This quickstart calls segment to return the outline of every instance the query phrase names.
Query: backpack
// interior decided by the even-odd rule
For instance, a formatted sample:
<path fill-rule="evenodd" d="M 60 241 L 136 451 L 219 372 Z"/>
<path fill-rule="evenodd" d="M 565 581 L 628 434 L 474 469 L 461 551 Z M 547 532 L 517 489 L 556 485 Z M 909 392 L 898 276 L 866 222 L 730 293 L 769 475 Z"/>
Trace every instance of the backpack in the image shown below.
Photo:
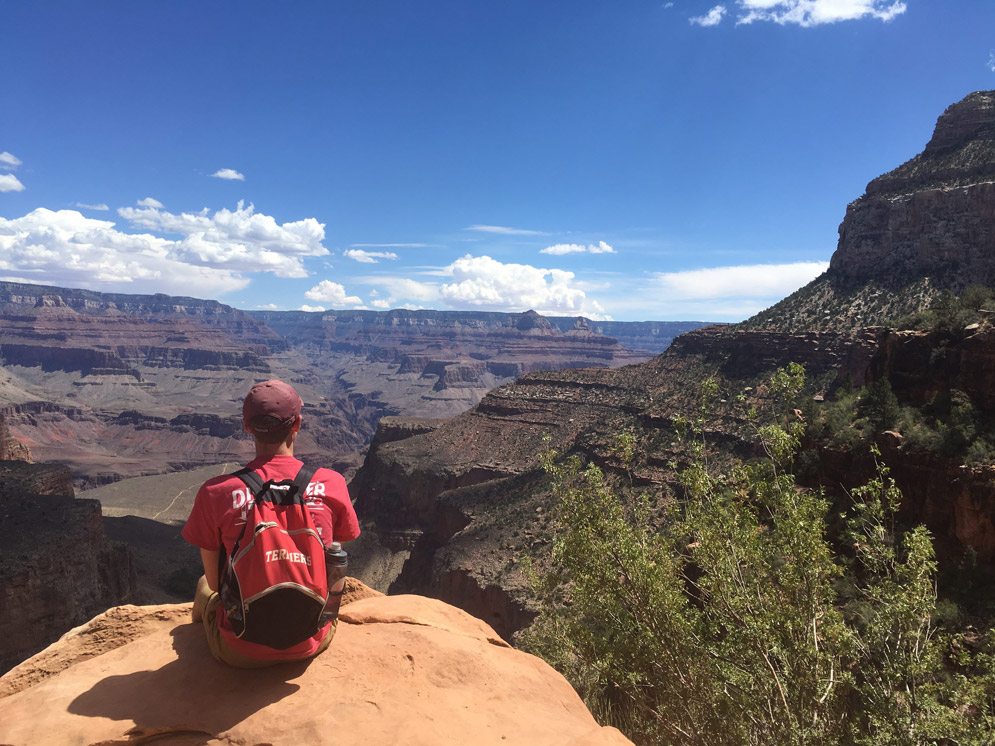
<path fill-rule="evenodd" d="M 254 497 L 246 512 L 246 521 L 221 572 L 220 593 L 228 620 L 239 639 L 280 650 L 294 646 L 315 635 L 320 628 L 319 618 L 327 596 L 327 585 L 324 546 L 305 503 L 305 491 L 316 470 L 303 466 L 294 479 L 263 482 L 254 471 L 243 469 L 233 473 L 245 483 Z"/>

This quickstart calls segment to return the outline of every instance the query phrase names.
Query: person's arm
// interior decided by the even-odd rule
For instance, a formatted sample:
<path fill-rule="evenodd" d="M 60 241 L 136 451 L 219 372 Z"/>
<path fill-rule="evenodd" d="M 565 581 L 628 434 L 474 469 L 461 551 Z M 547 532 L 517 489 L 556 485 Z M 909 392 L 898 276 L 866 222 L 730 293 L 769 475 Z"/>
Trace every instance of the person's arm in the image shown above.
<path fill-rule="evenodd" d="M 219 584 L 218 571 L 218 563 L 220 552 L 219 550 L 212 551 L 201 548 L 200 551 L 204 572 L 209 588 L 217 593 Z"/>

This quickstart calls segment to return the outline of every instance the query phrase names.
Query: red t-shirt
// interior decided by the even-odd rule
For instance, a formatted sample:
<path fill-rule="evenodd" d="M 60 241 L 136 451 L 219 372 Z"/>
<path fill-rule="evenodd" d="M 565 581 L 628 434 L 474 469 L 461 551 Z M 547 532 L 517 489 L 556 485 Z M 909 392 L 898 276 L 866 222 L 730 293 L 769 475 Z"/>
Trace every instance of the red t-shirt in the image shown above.
<path fill-rule="evenodd" d="M 228 556 L 244 525 L 247 499 L 251 499 L 251 492 L 240 478 L 230 475 L 222 475 L 206 481 L 199 490 L 191 513 L 181 534 L 189 543 L 209 551 L 219 551 L 223 545 Z M 344 477 L 331 469 L 319 468 L 307 488 L 305 502 L 318 532 L 326 546 L 333 541 L 346 542 L 360 536 L 358 521 L 350 500 Z M 315 652 L 327 632 L 328 626 L 324 627 L 312 638 L 285 650 L 278 650 L 236 638 L 222 607 L 218 605 L 217 619 L 221 635 L 230 648 L 244 655 L 265 660 L 291 660 L 309 657 Z M 290 455 L 279 455 L 268 459 L 257 459 L 248 463 L 246 467 L 257 472 L 263 481 L 294 479 L 303 463 Z"/>

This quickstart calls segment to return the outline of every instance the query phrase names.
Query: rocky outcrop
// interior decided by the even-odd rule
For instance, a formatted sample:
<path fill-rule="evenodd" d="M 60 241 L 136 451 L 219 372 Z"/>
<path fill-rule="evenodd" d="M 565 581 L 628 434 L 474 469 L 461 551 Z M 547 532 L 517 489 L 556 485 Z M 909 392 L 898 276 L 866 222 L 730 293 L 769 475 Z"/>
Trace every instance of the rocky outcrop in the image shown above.
<path fill-rule="evenodd" d="M 516 566 L 519 558 L 550 540 L 545 524 L 551 506 L 549 489 L 537 467 L 537 455 L 546 449 L 579 454 L 658 497 L 675 484 L 672 464 L 686 458 L 674 440 L 674 417 L 695 413 L 700 382 L 710 376 L 720 385 L 706 434 L 718 460 L 723 450 L 746 456 L 755 454 L 753 432 L 734 398 L 745 391 L 748 405 L 766 406 L 765 381 L 776 368 L 800 361 L 821 395 L 831 397 L 837 387 L 851 383 L 860 386 L 888 377 L 901 403 L 921 405 L 956 388 L 966 393 L 981 413 L 995 416 L 995 331 L 985 330 L 945 336 L 874 328 L 851 334 L 816 332 L 795 335 L 713 327 L 683 335 L 659 358 L 634 367 L 535 373 L 491 392 L 476 408 L 408 439 L 378 438 L 350 486 L 359 513 L 371 520 L 380 536 L 415 536 L 405 563 L 389 586 L 393 591 L 426 593 L 473 611 L 507 637 L 530 621 L 524 581 Z M 955 553 L 970 545 L 984 561 L 995 560 L 995 502 L 990 469 L 970 469 L 897 446 L 886 450 L 886 460 L 906 498 L 906 510 L 916 520 L 924 520 L 944 546 Z M 874 463 L 834 462 L 827 454 L 827 484 L 854 486 L 869 477 Z M 633 433 L 637 458 L 625 468 L 614 451 L 617 433 Z"/>
<path fill-rule="evenodd" d="M 569 684 L 543 661 L 506 646 L 487 625 L 450 606 L 418 596 L 366 597 L 343 606 L 332 647 L 312 661 L 245 672 L 211 660 L 200 624 L 188 623 L 190 605 L 116 608 L 71 632 L 56 644 L 0 679 L 0 742 L 13 745 L 166 743 L 185 744 L 241 743 L 286 746 L 301 744 L 345 746 L 388 743 L 421 744 L 543 744 L 569 746 L 632 746 L 615 728 L 599 727 Z"/>
<path fill-rule="evenodd" d="M 826 274 L 748 322 L 752 327 L 790 331 L 805 329 L 849 329 L 878 323 L 923 309 L 942 288 L 958 292 L 973 284 L 995 286 L 995 91 L 974 92 L 948 108 L 938 119 L 932 138 L 921 153 L 898 168 L 869 182 L 865 194 L 850 204 L 839 228 L 839 242 Z"/>
<path fill-rule="evenodd" d="M 73 499 L 68 469 L 58 466 L 1 462 L 0 467 L 0 634 L 0 671 L 4 671 L 46 646 L 71 627 L 114 605 L 135 600 L 136 580 L 131 554 L 126 545 L 109 542 L 103 534 L 100 504 L 93 500 Z"/>
<path fill-rule="evenodd" d="M 73 496 L 74 492 L 69 469 L 63 465 L 44 463 L 34 463 L 19 461 L 0 461 L 0 494 L 20 494 Z"/>
<path fill-rule="evenodd" d="M 0 461 L 18 461 L 31 462 L 31 456 L 29 448 L 12 436 L 7 427 L 4 417 L 0 413 Z"/>
<path fill-rule="evenodd" d="M 972 283 L 995 284 L 995 91 L 973 93 L 947 109 L 938 119 L 933 136 L 923 152 L 902 166 L 870 182 L 864 196 L 850 205 L 841 227 L 839 246 L 830 264 L 834 281 L 843 284 L 861 284 L 870 279 L 905 279 L 929 276 L 940 286 L 961 289 Z"/>

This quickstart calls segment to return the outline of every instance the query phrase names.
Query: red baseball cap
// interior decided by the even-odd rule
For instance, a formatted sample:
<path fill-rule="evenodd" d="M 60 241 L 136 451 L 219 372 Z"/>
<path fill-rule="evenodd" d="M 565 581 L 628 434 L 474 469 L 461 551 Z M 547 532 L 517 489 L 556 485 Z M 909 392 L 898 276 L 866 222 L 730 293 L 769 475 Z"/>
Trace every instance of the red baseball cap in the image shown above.
<path fill-rule="evenodd" d="M 252 418 L 262 415 L 267 415 L 275 418 L 289 426 L 300 415 L 302 400 L 295 390 L 289 385 L 282 381 L 274 379 L 254 385 L 245 398 L 243 404 L 243 419 L 248 423 Z"/>

